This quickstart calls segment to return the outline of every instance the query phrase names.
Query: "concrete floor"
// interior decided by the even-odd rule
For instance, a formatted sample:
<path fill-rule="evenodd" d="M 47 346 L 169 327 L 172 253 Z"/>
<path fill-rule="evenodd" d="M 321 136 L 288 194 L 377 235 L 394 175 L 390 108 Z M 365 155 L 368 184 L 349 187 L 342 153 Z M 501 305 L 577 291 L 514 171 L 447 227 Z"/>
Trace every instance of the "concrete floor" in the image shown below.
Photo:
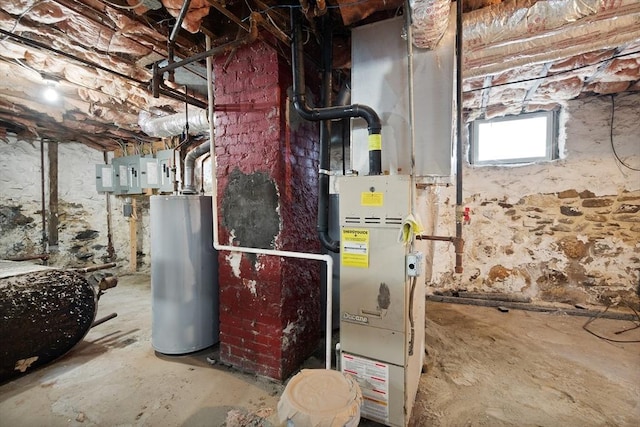
<path fill-rule="evenodd" d="M 422 379 L 410 426 L 493 426 L 522 425 L 575 426 L 599 425 L 640 426 L 640 344 L 610 344 L 587 334 L 580 328 L 586 319 L 527 312 L 498 313 L 495 309 L 435 303 L 427 305 L 427 346 L 430 350 L 428 370 Z M 0 426 L 198 426 L 259 427 L 278 426 L 276 407 L 285 385 L 206 361 L 209 356 L 215 356 L 215 348 L 185 356 L 169 357 L 156 354 L 151 347 L 150 283 L 148 275 L 121 276 L 119 285 L 101 298 L 98 318 L 117 311 L 118 317 L 90 330 L 85 339 L 60 359 L 23 377 L 0 386 Z M 609 334 L 634 324 L 630 322 L 604 321 L 597 326 Z M 640 339 L 639 329 L 618 337 L 624 339 Z M 311 359 L 309 365 L 322 365 L 322 361 Z M 377 426 L 363 419 L 361 426 Z"/>
<path fill-rule="evenodd" d="M 136 425 L 159 426 L 221 426 L 229 419 L 248 421 L 245 425 L 263 426 L 276 425 L 276 408 L 283 386 L 276 382 L 237 372 L 227 367 L 208 363 L 207 358 L 213 351 L 204 351 L 189 355 L 172 357 L 156 354 L 151 345 L 150 281 L 147 275 L 122 276 L 117 288 L 108 291 L 100 300 L 98 318 L 117 311 L 118 317 L 90 330 L 85 339 L 64 356 L 49 365 L 0 387 L 0 426 L 65 426 L 74 425 L 123 426 Z M 261 423 L 248 424 L 252 419 Z"/>

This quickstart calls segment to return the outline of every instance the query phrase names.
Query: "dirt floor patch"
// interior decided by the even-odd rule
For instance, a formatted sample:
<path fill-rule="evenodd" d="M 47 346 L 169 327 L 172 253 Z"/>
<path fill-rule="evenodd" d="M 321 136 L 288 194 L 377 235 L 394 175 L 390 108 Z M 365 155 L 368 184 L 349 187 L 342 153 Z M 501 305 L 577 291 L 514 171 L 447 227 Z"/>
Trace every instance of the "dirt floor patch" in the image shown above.
<path fill-rule="evenodd" d="M 434 303 L 427 303 L 427 353 L 426 373 L 422 376 L 410 426 L 640 426 L 640 343 L 615 343 L 595 337 L 582 328 L 587 318 L 512 310 L 505 314 L 493 308 Z M 601 335 L 618 340 L 640 340 L 640 327 L 617 335 L 617 332 L 637 326 L 637 322 L 598 319 L 588 326 Z"/>

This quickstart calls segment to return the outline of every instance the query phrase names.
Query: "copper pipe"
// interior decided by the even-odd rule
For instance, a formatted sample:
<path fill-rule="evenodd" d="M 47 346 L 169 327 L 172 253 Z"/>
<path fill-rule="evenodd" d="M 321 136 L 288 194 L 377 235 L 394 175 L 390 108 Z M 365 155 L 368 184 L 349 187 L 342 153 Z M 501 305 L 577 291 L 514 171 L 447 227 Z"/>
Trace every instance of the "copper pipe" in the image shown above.
<path fill-rule="evenodd" d="M 443 241 L 454 242 L 456 238 L 455 237 L 447 236 L 439 236 L 421 235 L 417 235 L 416 238 L 418 240 L 426 240 L 439 241 Z"/>
<path fill-rule="evenodd" d="M 461 237 L 445 236 L 437 236 L 421 235 L 417 235 L 415 240 L 445 241 L 454 243 L 455 253 L 455 272 L 459 274 L 463 272 L 462 261 L 464 250 L 464 241 Z"/>

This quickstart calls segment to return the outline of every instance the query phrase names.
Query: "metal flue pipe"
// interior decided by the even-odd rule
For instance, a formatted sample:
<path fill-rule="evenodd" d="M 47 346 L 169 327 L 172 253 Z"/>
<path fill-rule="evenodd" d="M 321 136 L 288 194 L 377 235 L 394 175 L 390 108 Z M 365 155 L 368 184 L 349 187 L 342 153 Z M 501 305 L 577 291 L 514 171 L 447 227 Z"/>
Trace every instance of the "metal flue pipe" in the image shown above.
<path fill-rule="evenodd" d="M 182 194 L 196 194 L 194 174 L 195 168 L 195 163 L 197 159 L 210 153 L 210 141 L 208 141 L 189 151 L 184 160 L 184 183 L 182 191 Z"/>

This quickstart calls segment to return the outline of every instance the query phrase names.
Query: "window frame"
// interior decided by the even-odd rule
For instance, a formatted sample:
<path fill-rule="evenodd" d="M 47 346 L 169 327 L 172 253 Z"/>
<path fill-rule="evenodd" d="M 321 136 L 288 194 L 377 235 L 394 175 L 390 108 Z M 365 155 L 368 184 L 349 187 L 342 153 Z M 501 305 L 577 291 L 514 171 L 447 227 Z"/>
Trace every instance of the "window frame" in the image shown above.
<path fill-rule="evenodd" d="M 533 112 L 516 115 L 511 115 L 489 119 L 477 119 L 470 123 L 470 132 L 469 164 L 476 166 L 518 166 L 540 162 L 550 162 L 558 159 L 559 155 L 558 142 L 559 138 L 558 117 L 558 109 Z M 546 147 L 544 156 L 523 158 L 496 159 L 478 161 L 479 142 L 478 141 L 480 135 L 479 129 L 481 124 L 522 120 L 537 117 L 547 117 L 546 136 Z"/>

